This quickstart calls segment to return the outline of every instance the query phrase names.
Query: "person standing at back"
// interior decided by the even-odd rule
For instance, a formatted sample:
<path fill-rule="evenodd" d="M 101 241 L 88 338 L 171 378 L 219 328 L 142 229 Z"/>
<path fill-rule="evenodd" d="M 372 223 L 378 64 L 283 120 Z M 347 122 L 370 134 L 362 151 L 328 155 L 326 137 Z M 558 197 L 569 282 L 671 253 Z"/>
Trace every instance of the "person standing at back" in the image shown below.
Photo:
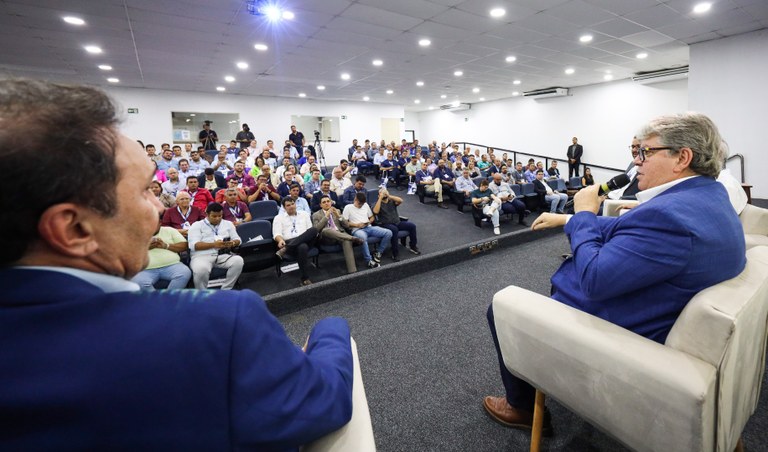
<path fill-rule="evenodd" d="M 583 146 L 580 144 L 578 144 L 578 138 L 573 136 L 572 141 L 572 145 L 568 146 L 567 154 L 569 173 L 569 177 L 579 177 L 580 171 L 581 160 L 583 153 Z"/>

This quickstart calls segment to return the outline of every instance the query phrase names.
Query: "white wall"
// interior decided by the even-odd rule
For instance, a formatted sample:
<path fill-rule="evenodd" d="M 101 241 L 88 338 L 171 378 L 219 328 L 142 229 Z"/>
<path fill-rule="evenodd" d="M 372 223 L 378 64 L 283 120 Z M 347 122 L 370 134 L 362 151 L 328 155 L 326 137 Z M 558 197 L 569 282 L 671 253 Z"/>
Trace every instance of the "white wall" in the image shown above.
<path fill-rule="evenodd" d="M 276 148 L 280 149 L 290 133 L 291 115 L 332 116 L 346 116 L 340 123 L 341 142 L 335 143 L 323 142 L 323 148 L 328 165 L 334 165 L 347 156 L 347 150 L 353 138 L 358 138 L 361 143 L 367 138 L 378 140 L 381 133 L 381 118 L 404 118 L 403 106 L 362 102 L 337 102 L 250 96 L 123 88 L 113 88 L 108 91 L 122 106 L 124 112 L 129 108 L 139 108 L 139 114 L 126 114 L 122 130 L 126 135 L 159 146 L 163 142 L 172 142 L 172 130 L 171 111 L 192 111 L 216 113 L 239 113 L 241 122 L 248 123 L 260 146 L 265 145 L 268 139 L 274 140 Z M 302 130 L 309 145 L 315 139 L 311 130 Z M 220 145 L 235 137 L 224 136 L 219 129 Z"/>
<path fill-rule="evenodd" d="M 690 109 L 709 115 L 719 127 L 722 135 L 729 144 L 730 152 L 743 154 L 745 158 L 745 181 L 753 185 L 752 194 L 758 198 L 768 198 L 768 181 L 765 176 L 768 165 L 768 156 L 763 129 L 768 123 L 768 90 L 765 85 L 768 72 L 768 29 L 693 45 L 690 50 L 689 99 Z M 738 161 L 734 159 L 729 167 L 735 176 L 739 177 Z"/>
<path fill-rule="evenodd" d="M 485 103 L 473 104 L 471 110 L 459 112 L 433 111 L 419 113 L 418 124 L 406 123 L 407 128 L 414 127 L 421 142 L 464 141 L 564 159 L 572 137 L 577 136 L 584 147 L 584 163 L 625 169 L 631 159 L 627 147 L 636 131 L 651 118 L 663 114 L 687 111 L 687 80 L 682 80 L 643 86 L 627 80 L 570 89 L 572 94 L 567 97 L 536 100 L 519 97 Z M 568 172 L 562 160 L 560 164 Z"/>

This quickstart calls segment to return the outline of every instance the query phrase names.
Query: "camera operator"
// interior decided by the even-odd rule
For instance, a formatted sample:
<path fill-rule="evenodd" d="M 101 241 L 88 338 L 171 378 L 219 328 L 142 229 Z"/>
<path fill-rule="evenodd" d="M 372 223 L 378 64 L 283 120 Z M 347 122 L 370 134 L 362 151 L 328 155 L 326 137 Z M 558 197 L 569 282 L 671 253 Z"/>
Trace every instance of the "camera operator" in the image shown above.
<path fill-rule="evenodd" d="M 206 289 L 211 272 L 214 267 L 227 269 L 227 273 L 222 289 L 232 289 L 243 270 L 243 258 L 231 253 L 232 249 L 240 245 L 241 241 L 233 223 L 227 220 L 223 220 L 223 208 L 221 204 L 213 202 L 208 205 L 206 209 L 207 219 L 193 223 L 188 232 L 189 247 L 191 251 L 191 261 L 190 265 L 193 275 L 194 286 L 198 289 Z"/>

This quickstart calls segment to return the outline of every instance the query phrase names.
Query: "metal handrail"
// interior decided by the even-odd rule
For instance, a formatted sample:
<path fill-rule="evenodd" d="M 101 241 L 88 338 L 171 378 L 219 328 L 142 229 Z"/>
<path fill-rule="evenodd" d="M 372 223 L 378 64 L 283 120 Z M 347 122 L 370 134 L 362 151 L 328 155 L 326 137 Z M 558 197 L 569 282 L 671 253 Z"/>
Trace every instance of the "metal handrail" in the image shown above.
<path fill-rule="evenodd" d="M 725 160 L 724 164 L 724 168 L 728 166 L 727 165 L 728 161 L 733 160 L 731 159 L 738 158 L 740 161 L 740 167 L 741 175 L 740 179 L 742 184 L 745 183 L 745 169 L 744 156 L 741 154 L 737 153 L 730 156 Z"/>
<path fill-rule="evenodd" d="M 517 153 L 545 160 L 545 168 L 549 168 L 549 160 L 563 161 L 566 159 L 560 158 L 555 158 L 547 156 L 534 154 L 526 152 L 507 149 L 468 142 L 456 142 L 453 144 L 463 145 L 462 150 L 469 146 L 467 145 L 486 149 L 490 147 L 496 150 L 503 152 L 512 153 L 513 157 L 513 161 L 518 162 Z M 626 170 L 617 168 L 598 165 L 594 165 L 585 163 L 581 163 L 582 167 L 598 168 L 600 169 L 622 173 Z"/>

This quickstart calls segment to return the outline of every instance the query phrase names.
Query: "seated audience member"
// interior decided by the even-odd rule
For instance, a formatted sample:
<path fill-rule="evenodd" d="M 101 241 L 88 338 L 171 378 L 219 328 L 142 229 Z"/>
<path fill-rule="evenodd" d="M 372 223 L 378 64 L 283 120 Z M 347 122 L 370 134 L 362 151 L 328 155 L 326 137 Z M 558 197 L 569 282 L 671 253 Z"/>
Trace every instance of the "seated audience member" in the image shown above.
<path fill-rule="evenodd" d="M 352 144 L 353 145 L 348 148 L 348 159 L 352 160 L 351 159 L 351 155 L 355 153 L 358 146 L 358 141 L 357 139 L 353 139 Z"/>
<path fill-rule="evenodd" d="M 156 152 L 156 147 L 152 144 L 147 144 L 145 148 L 145 151 L 148 158 L 153 161 L 156 162 L 160 159 L 160 155 L 159 157 Z"/>
<path fill-rule="evenodd" d="M 586 186 L 594 185 L 594 179 L 591 173 L 591 168 L 587 167 L 585 167 L 584 171 L 584 175 L 582 176 L 581 181 L 582 187 L 588 187 Z"/>
<path fill-rule="evenodd" d="M 300 194 L 303 198 L 304 194 L 303 189 L 301 189 L 301 186 L 298 182 L 299 177 L 295 176 L 294 172 L 291 169 L 284 174 L 284 181 L 279 184 L 276 189 L 281 197 L 282 198 L 289 196 L 290 189 L 294 185 L 298 185 L 300 189 Z"/>
<path fill-rule="evenodd" d="M 410 252 L 417 255 L 421 254 L 417 245 L 417 238 L 416 225 L 406 220 L 402 220 L 398 212 L 397 207 L 401 204 L 403 200 L 396 196 L 391 195 L 386 188 L 380 188 L 378 199 L 372 210 L 377 217 L 380 228 L 388 229 L 392 234 L 392 239 L 390 242 L 392 250 L 392 261 L 399 261 L 399 244 L 398 235 L 399 231 L 407 231 L 409 234 L 409 245 L 407 248 Z"/>
<path fill-rule="evenodd" d="M 179 179 L 179 171 L 174 168 L 169 168 L 166 173 L 169 179 L 162 183 L 163 192 L 169 194 L 175 197 L 180 189 L 184 188 L 185 184 Z"/>
<path fill-rule="evenodd" d="M 473 206 L 479 210 L 485 215 L 490 218 L 494 229 L 493 231 L 495 235 L 500 235 L 499 222 L 499 209 L 502 203 L 492 192 L 489 187 L 489 183 L 487 179 L 482 179 L 480 182 L 479 188 L 472 193 L 472 200 Z"/>
<path fill-rule="evenodd" d="M 427 162 L 423 162 L 421 170 L 416 173 L 416 184 L 428 194 L 436 193 L 439 208 L 447 209 L 448 207 L 443 204 L 443 200 L 442 185 L 440 179 L 434 178 L 428 170 Z"/>
<path fill-rule="evenodd" d="M 164 211 L 161 224 L 164 226 L 171 227 L 177 230 L 185 237 L 187 237 L 187 232 L 192 224 L 205 218 L 205 216 L 200 209 L 191 204 L 191 195 L 185 191 L 180 191 L 176 199 L 176 207 L 167 209 Z"/>
<path fill-rule="evenodd" d="M 544 206 L 544 200 L 550 203 L 550 213 L 564 213 L 565 205 L 568 199 L 567 195 L 552 189 L 547 182 L 543 179 L 544 171 L 539 169 L 536 174 L 536 178 L 533 182 L 534 186 L 534 191 L 540 196 L 540 205 Z"/>
<path fill-rule="evenodd" d="M 535 230 L 564 226 L 574 256 L 562 264 L 552 277 L 551 297 L 555 300 L 610 322 L 663 345 L 673 325 L 691 298 L 702 290 L 738 275 L 745 267 L 745 246 L 743 229 L 723 187 L 715 181 L 726 155 L 726 147 L 715 125 L 704 114 L 688 113 L 655 118 L 637 134 L 642 146 L 634 163 L 639 166 L 639 205 L 620 217 L 596 216 L 602 200 L 597 185 L 586 187 L 574 195 L 574 216 L 543 214 L 531 226 Z M 488 321 L 496 350 L 506 397 L 485 397 L 484 407 L 499 423 L 516 428 L 531 429 L 535 389 L 510 373 L 501 357 L 492 307 L 488 308 Z"/>
<path fill-rule="evenodd" d="M 226 190 L 231 188 L 235 189 L 237 194 L 238 200 L 244 202 L 248 202 L 248 197 L 245 192 L 243 188 L 238 187 L 237 179 L 227 179 L 227 185 L 228 185 L 227 189 L 219 189 L 216 193 L 214 197 L 214 201 L 221 204 L 226 200 Z"/>
<path fill-rule="evenodd" d="M 252 195 L 248 197 L 248 202 L 271 200 L 273 200 L 279 203 L 281 199 L 280 195 L 272 184 L 268 182 L 266 175 L 262 173 L 257 179 L 257 189 Z"/>
<path fill-rule="evenodd" d="M 379 163 L 379 175 L 381 180 L 383 184 L 386 184 L 389 179 L 396 183 L 399 173 L 397 163 L 393 158 L 392 151 L 386 153 L 387 154 L 385 159 Z"/>
<path fill-rule="evenodd" d="M 282 207 L 279 214 L 274 218 L 272 227 L 273 237 L 278 249 L 276 255 L 281 259 L 287 254 L 292 257 L 298 262 L 300 279 L 302 286 L 311 284 L 307 273 L 308 261 L 308 251 L 313 245 L 319 231 L 313 227 L 310 214 L 306 212 L 297 212 L 294 198 L 286 197 L 282 201 Z"/>
<path fill-rule="evenodd" d="M 477 163 L 477 167 L 482 171 L 487 171 L 488 169 L 491 165 L 487 158 L 487 154 L 483 154 L 480 156 L 480 160 L 475 163 Z"/>
<path fill-rule="evenodd" d="M 457 191 L 463 193 L 463 199 L 471 199 L 472 192 L 478 188 L 470 176 L 469 169 L 465 168 L 462 172 L 460 177 L 456 178 L 455 188 Z M 459 204 L 459 210 L 461 210 L 462 204 Z"/>
<path fill-rule="evenodd" d="M 152 181 L 150 184 L 150 189 L 154 195 L 163 206 L 165 209 L 170 208 L 176 206 L 176 201 L 175 197 L 167 193 L 163 192 L 160 182 L 156 181 Z"/>
<path fill-rule="evenodd" d="M 249 154 L 249 156 L 256 155 L 261 155 L 261 149 L 259 149 L 257 140 L 253 139 L 248 142 L 248 146 L 246 148 Z"/>
<path fill-rule="evenodd" d="M 455 176 L 451 169 L 447 167 L 444 159 L 440 159 L 438 162 L 438 166 L 433 173 L 433 177 L 438 180 L 439 180 L 443 188 L 443 191 L 447 191 L 449 192 L 453 190 L 455 185 Z"/>
<path fill-rule="evenodd" d="M 373 165 L 373 171 L 376 178 L 379 179 L 381 175 L 381 163 L 388 158 L 385 154 L 386 148 L 378 148 L 378 153 L 377 151 L 371 160 L 369 157 L 369 161 L 372 161 Z"/>
<path fill-rule="evenodd" d="M 608 198 L 616 200 L 619 199 L 635 200 L 639 190 L 638 185 L 637 172 L 638 168 L 635 164 L 635 160 L 639 154 L 640 142 L 636 137 L 634 137 L 629 148 L 631 155 L 631 161 L 626 170 L 625 173 L 630 179 L 630 183 L 620 189 L 614 190 L 608 193 Z"/>
<path fill-rule="evenodd" d="M 177 161 L 177 162 L 184 157 L 182 154 L 182 150 L 180 146 L 176 145 L 175 145 L 171 147 L 173 154 L 173 159 Z"/>
<path fill-rule="evenodd" d="M 298 160 L 296 162 L 297 165 L 302 166 L 306 163 L 307 163 L 307 158 L 311 156 L 312 155 L 310 150 L 309 149 L 305 149 L 304 151 L 304 155 Z"/>
<path fill-rule="evenodd" d="M 188 250 L 187 240 L 178 231 L 171 227 L 165 227 L 158 225 L 158 230 L 151 240 L 149 246 L 149 263 L 145 269 L 134 276 L 131 280 L 136 283 L 143 289 L 154 290 L 154 284 L 161 280 L 168 281 L 167 289 L 182 289 L 186 287 L 192 275 L 191 270 L 185 264 L 181 263 L 179 253 Z"/>
<path fill-rule="evenodd" d="M 185 158 L 189 158 L 189 157 L 191 154 L 193 146 L 192 143 L 185 143 L 184 155 Z"/>
<path fill-rule="evenodd" d="M 430 174 L 434 174 L 434 173 L 438 166 L 436 161 L 434 160 L 430 157 L 429 157 L 425 159 L 425 163 L 427 164 L 427 169 Z"/>
<path fill-rule="evenodd" d="M 233 289 L 242 271 L 244 263 L 242 257 L 232 253 L 232 249 L 240 245 L 241 241 L 233 223 L 223 219 L 223 208 L 220 204 L 213 202 L 207 206 L 205 219 L 195 223 L 190 227 L 188 235 L 189 245 L 191 252 L 191 258 L 190 267 L 192 271 L 195 289 L 207 289 L 211 271 L 215 268 L 223 268 L 227 270 L 225 280 L 221 288 L 225 290 Z"/>
<path fill-rule="evenodd" d="M 367 194 L 365 186 L 367 180 L 363 175 L 358 175 L 355 180 L 355 183 L 344 190 L 341 201 L 345 206 L 354 203 L 354 200 L 357 193 Z"/>
<path fill-rule="evenodd" d="M 522 162 L 517 162 L 515 166 L 515 170 L 511 174 L 512 180 L 513 178 L 514 183 L 519 184 L 523 184 L 527 182 L 525 172 L 523 168 Z"/>
<path fill-rule="evenodd" d="M 303 164 L 300 164 L 299 174 L 303 177 L 307 174 L 310 173 L 312 166 L 315 165 L 315 157 L 310 154 L 306 160 Z"/>
<path fill-rule="evenodd" d="M 270 151 L 267 149 L 263 149 L 260 156 L 264 159 L 264 164 L 269 165 L 273 172 L 277 167 L 281 160 L 276 157 L 271 155 Z M 263 169 L 263 164 L 261 168 Z"/>
<path fill-rule="evenodd" d="M 240 148 L 235 140 L 231 140 L 228 148 L 227 149 L 228 154 L 237 156 L 236 155 L 240 150 Z"/>
<path fill-rule="evenodd" d="M 207 212 L 206 207 L 207 209 L 208 204 L 214 202 L 213 197 L 208 189 L 199 187 L 199 182 L 197 178 L 193 177 L 189 177 L 187 180 L 187 187 L 182 190 L 189 193 L 192 198 L 192 204 L 196 206 L 202 212 Z"/>
<path fill-rule="evenodd" d="M 226 188 L 227 185 L 224 177 L 218 173 L 215 173 L 212 168 L 206 168 L 203 173 L 197 176 L 198 185 L 210 191 L 219 188 Z"/>
<path fill-rule="evenodd" d="M 251 221 L 252 218 L 247 205 L 239 199 L 238 190 L 236 187 L 232 187 L 220 191 L 225 191 L 225 201 L 222 205 L 223 209 L 223 218 L 237 226 L 245 222 Z"/>
<path fill-rule="evenodd" d="M 350 159 L 352 163 L 361 173 L 367 170 L 371 170 L 373 167 L 373 163 L 368 161 L 366 153 L 362 149 L 359 145 L 356 150 L 352 155 Z"/>
<path fill-rule="evenodd" d="M 497 158 L 496 158 L 492 160 L 492 164 L 489 167 L 487 171 L 490 176 L 501 171 L 501 160 Z"/>
<path fill-rule="evenodd" d="M 362 239 L 352 236 L 346 232 L 346 222 L 342 217 L 340 211 L 334 207 L 332 199 L 326 194 L 318 192 L 319 198 L 319 210 L 315 212 L 312 216 L 313 227 L 319 232 L 319 240 L 322 244 L 329 245 L 337 243 L 341 244 L 345 260 L 346 267 L 348 273 L 355 273 L 357 270 L 352 245 L 357 244 L 359 245 L 363 243 Z"/>
<path fill-rule="evenodd" d="M 322 176 L 319 169 L 315 169 L 310 173 L 310 177 L 305 183 L 304 189 L 306 196 L 310 199 L 312 199 L 313 195 L 319 191 L 321 184 L 322 180 Z"/>
<path fill-rule="evenodd" d="M 178 163 L 173 157 L 173 151 L 169 149 L 162 151 L 161 158 L 157 160 L 158 169 L 166 171 L 170 168 L 178 169 Z"/>
<path fill-rule="evenodd" d="M 310 205 L 312 212 L 315 212 L 321 209 L 320 203 L 323 196 L 328 196 L 331 200 L 331 206 L 338 209 L 339 204 L 337 194 L 331 190 L 331 184 L 330 180 L 324 180 L 320 182 L 320 189 L 314 193 Z"/>
<path fill-rule="evenodd" d="M 511 174 L 508 169 L 508 167 L 505 163 L 501 165 L 501 171 L 498 173 L 501 174 L 502 180 L 503 182 L 508 183 L 514 183 L 511 179 Z"/>
<path fill-rule="evenodd" d="M 154 164 L 155 172 L 153 178 L 153 179 L 162 183 L 166 181 L 167 177 L 165 171 L 157 169 L 157 162 L 153 161 L 151 162 Z"/>
<path fill-rule="evenodd" d="M 481 172 L 479 168 L 477 168 L 477 167 L 474 160 L 472 159 L 471 158 L 467 165 L 467 169 L 469 170 L 470 177 L 472 178 L 476 178 L 481 176 Z"/>
<path fill-rule="evenodd" d="M 548 178 L 551 179 L 558 179 L 561 177 L 560 172 L 557 166 L 558 162 L 555 160 L 553 160 L 550 165 L 550 169 L 547 169 Z"/>
<path fill-rule="evenodd" d="M 462 174 L 464 169 L 464 165 L 461 159 L 459 157 L 458 160 L 454 160 L 450 162 L 450 163 L 450 167 L 454 174 L 457 178 Z M 449 162 L 446 162 L 448 166 Z"/>
<path fill-rule="evenodd" d="M 416 173 L 421 169 L 421 165 L 419 161 L 419 157 L 413 154 L 410 158 L 409 164 L 408 162 L 405 167 L 405 171 L 409 178 L 409 182 L 415 182 L 416 177 Z"/>
<path fill-rule="evenodd" d="M 219 151 L 214 161 L 210 166 L 219 174 L 226 177 L 230 171 L 234 169 L 234 161 L 233 156 L 228 155 L 226 148 L 223 144 L 222 147 L 223 149 Z"/>
<path fill-rule="evenodd" d="M 192 176 L 197 176 L 197 174 L 191 171 L 189 167 L 189 160 L 186 158 L 182 158 L 178 161 L 179 165 L 179 169 L 178 171 L 179 179 L 186 182 L 187 177 Z"/>
<path fill-rule="evenodd" d="M 333 169 L 332 177 L 330 180 L 330 189 L 336 194 L 338 198 L 342 197 L 346 189 L 352 186 L 352 183 L 349 177 L 345 177 L 343 171 L 340 166 Z"/>
<path fill-rule="evenodd" d="M 279 166 L 274 172 L 279 180 L 282 181 L 284 177 L 284 174 L 293 164 L 290 158 L 285 156 L 282 160 L 282 165 Z"/>
<path fill-rule="evenodd" d="M 363 241 L 362 246 L 363 255 L 369 268 L 375 268 L 379 266 L 381 261 L 381 256 L 389 245 L 392 238 L 392 233 L 390 230 L 372 225 L 374 220 L 374 216 L 367 202 L 367 197 L 365 193 L 359 191 L 354 198 L 354 202 L 345 206 L 342 216 L 351 230 L 353 236 L 360 238 Z M 382 240 L 378 243 L 377 252 L 372 255 L 370 253 L 367 241 L 368 237 L 378 237 Z"/>
<path fill-rule="evenodd" d="M 524 219 L 526 215 L 530 214 L 525 205 L 521 200 L 517 199 L 515 194 L 507 182 L 503 182 L 501 173 L 494 173 L 492 180 L 489 184 L 489 188 L 502 204 L 501 205 L 501 210 L 505 213 L 512 214 L 517 212 L 519 219 L 518 224 L 527 226 Z"/>
<path fill-rule="evenodd" d="M 261 174 L 265 176 L 267 180 L 273 187 L 277 187 L 280 183 L 280 179 L 271 168 L 268 164 L 262 167 L 262 172 Z"/>
<path fill-rule="evenodd" d="M 288 197 L 294 201 L 295 207 L 298 212 L 303 212 L 307 213 L 311 215 L 312 211 L 306 198 L 301 195 L 301 187 L 295 183 L 290 186 Z"/>
<path fill-rule="evenodd" d="M 536 168 L 535 164 L 532 162 L 528 164 L 528 168 L 525 172 L 524 174 L 526 183 L 533 183 L 533 182 L 536 178 Z"/>
<path fill-rule="evenodd" d="M 332 174 L 335 169 L 340 169 L 342 173 L 342 177 L 343 177 L 349 180 L 351 185 L 351 176 L 350 174 L 353 168 L 353 166 L 349 165 L 348 161 L 344 159 L 342 159 L 341 161 L 340 159 L 340 164 L 336 167 L 333 169 Z"/>
<path fill-rule="evenodd" d="M 266 163 L 263 157 L 259 155 L 254 159 L 250 169 L 249 173 L 255 180 L 262 171 L 263 166 L 267 164 Z"/>
<path fill-rule="evenodd" d="M 228 174 L 227 180 L 233 179 L 237 181 L 238 188 L 243 188 L 248 195 L 252 194 L 256 187 L 255 179 L 249 174 L 245 172 L 245 163 L 239 160 L 235 162 L 233 171 Z"/>
<path fill-rule="evenodd" d="M 536 171 L 541 170 L 546 174 L 546 170 L 542 161 L 538 161 L 536 164 Z M 546 178 L 545 179 L 546 181 Z"/>
<path fill-rule="evenodd" d="M 312 164 L 309 171 L 303 176 L 302 180 L 303 184 L 305 184 L 311 179 L 314 172 L 317 171 L 318 173 L 318 180 L 321 181 L 325 178 L 320 170 L 319 166 L 316 164 Z"/>
<path fill-rule="evenodd" d="M 204 154 L 204 150 L 201 146 L 197 148 L 199 149 L 191 151 L 190 155 L 189 164 L 189 171 L 193 174 L 198 176 L 203 173 L 206 168 L 210 168 L 210 164 L 206 159 L 201 158 L 201 154 Z"/>

